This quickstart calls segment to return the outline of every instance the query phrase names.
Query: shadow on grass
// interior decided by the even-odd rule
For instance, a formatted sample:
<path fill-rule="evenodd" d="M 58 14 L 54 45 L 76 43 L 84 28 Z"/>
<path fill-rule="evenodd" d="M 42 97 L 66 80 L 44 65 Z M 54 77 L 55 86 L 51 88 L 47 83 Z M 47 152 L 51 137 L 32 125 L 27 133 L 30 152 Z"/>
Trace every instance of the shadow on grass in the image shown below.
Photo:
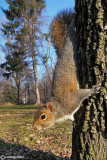
<path fill-rule="evenodd" d="M 26 160 L 71 160 L 68 157 L 64 158 L 63 157 L 55 156 L 51 151 L 47 152 L 43 152 L 42 150 L 35 151 L 37 150 L 31 150 L 28 148 L 19 144 L 16 144 L 6 143 L 4 140 L 0 139 L 0 160 L 9 160 L 7 159 L 12 160 L 14 159 L 17 160 L 21 159 Z"/>

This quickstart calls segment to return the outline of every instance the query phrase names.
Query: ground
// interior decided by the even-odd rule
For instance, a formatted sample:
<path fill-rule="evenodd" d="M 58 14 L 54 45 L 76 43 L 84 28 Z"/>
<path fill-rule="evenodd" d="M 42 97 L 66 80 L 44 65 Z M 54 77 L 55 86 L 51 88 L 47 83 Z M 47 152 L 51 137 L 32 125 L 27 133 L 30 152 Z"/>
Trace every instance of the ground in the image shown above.
<path fill-rule="evenodd" d="M 0 160 L 8 159 L 12 159 L 37 160 L 69 160 L 71 155 L 72 141 L 72 123 L 71 121 L 67 121 L 63 123 L 59 123 L 50 128 L 40 132 L 41 131 L 35 131 L 32 127 L 33 119 L 35 111 L 39 108 L 39 106 L 31 105 L 21 105 L 17 106 L 0 106 Z"/>

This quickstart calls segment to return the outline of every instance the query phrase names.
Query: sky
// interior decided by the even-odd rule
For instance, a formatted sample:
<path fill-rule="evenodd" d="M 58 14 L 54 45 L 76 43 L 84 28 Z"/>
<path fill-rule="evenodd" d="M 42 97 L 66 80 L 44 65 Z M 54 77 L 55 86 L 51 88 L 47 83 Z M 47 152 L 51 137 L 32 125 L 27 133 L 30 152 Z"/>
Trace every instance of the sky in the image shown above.
<path fill-rule="evenodd" d="M 53 17 L 57 14 L 56 13 L 63 9 L 72 8 L 74 7 L 75 1 L 76 0 L 47 0 L 47 11 L 48 15 Z"/>
<path fill-rule="evenodd" d="M 53 17 L 59 12 L 64 9 L 74 8 L 75 2 L 75 0 L 46 0 L 46 6 L 47 4 L 45 11 L 46 9 L 46 15 L 49 16 L 50 21 L 48 22 L 50 23 Z M 2 7 L 4 9 L 8 9 L 8 6 L 6 2 L 4 1 L 6 0 L 0 0 L 0 25 L 1 27 L 1 23 L 5 22 L 5 16 L 2 11 L 1 8 Z M 4 56 L 1 49 L 1 45 L 4 45 L 4 42 L 1 31 L 0 32 L 0 58 L 4 59 Z M 49 26 L 48 27 L 49 29 Z"/>

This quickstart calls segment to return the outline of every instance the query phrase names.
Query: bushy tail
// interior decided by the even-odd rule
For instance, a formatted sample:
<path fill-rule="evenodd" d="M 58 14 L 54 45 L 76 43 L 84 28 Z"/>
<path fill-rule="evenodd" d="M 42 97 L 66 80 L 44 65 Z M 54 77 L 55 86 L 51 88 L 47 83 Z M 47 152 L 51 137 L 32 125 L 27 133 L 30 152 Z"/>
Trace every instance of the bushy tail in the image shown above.
<path fill-rule="evenodd" d="M 51 40 L 54 46 L 57 51 L 63 47 L 65 43 L 66 38 L 68 31 L 71 26 L 74 27 L 75 21 L 75 13 L 70 10 L 65 10 L 61 12 L 54 18 L 54 19 L 51 25 L 50 34 L 51 32 Z"/>

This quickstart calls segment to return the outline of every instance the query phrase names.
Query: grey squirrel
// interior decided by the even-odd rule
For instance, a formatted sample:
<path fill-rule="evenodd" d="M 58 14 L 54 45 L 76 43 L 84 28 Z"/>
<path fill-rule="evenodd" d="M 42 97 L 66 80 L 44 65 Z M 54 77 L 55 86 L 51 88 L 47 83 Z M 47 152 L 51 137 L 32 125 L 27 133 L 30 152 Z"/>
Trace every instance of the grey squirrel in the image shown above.
<path fill-rule="evenodd" d="M 45 104 L 47 105 L 42 106 L 35 114 L 33 125 L 34 128 L 38 130 L 47 128 L 51 126 L 55 123 L 64 121 L 68 119 L 74 121 L 74 115 L 78 110 L 80 106 L 84 99 L 88 98 L 88 97 L 98 93 L 100 88 L 99 85 L 95 85 L 90 89 L 79 89 L 78 85 L 77 70 L 77 56 L 78 52 L 77 48 L 77 38 L 75 28 L 75 15 L 70 11 L 62 11 L 55 17 L 52 23 L 51 28 L 51 38 L 54 46 L 56 50 L 57 56 L 58 58 L 53 77 L 53 84 L 52 93 L 53 95 L 50 101 Z"/>

